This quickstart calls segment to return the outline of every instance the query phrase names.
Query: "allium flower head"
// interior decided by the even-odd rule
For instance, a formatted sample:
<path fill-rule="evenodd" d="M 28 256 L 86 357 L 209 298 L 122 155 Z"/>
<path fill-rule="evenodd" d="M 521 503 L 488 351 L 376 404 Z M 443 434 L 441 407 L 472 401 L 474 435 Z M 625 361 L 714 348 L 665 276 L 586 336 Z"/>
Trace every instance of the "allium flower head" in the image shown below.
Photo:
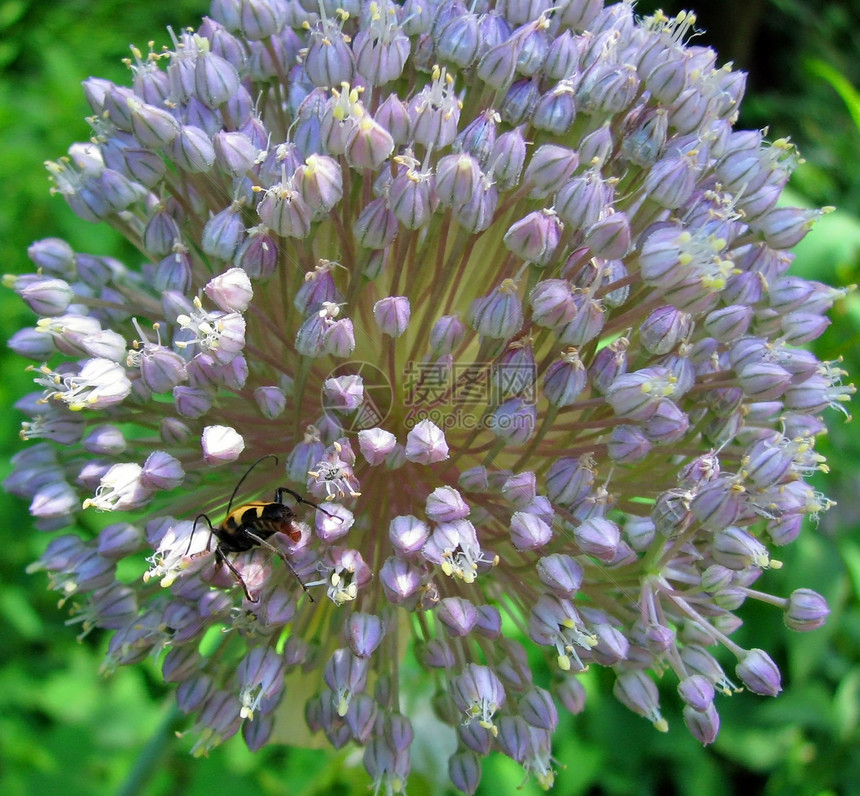
<path fill-rule="evenodd" d="M 852 392 L 838 367 L 796 347 L 819 336 L 841 291 L 788 274 L 794 245 L 822 212 L 774 206 L 798 158 L 790 144 L 732 128 L 746 81 L 705 47 L 685 45 L 693 15 L 634 17 L 631 3 L 567 0 L 556 3 L 354 2 L 345 7 L 290 0 L 217 0 L 199 29 L 175 35 L 173 51 L 136 57 L 131 89 L 94 78 L 85 81 L 93 136 L 49 168 L 55 189 L 85 221 L 110 223 L 142 253 L 133 263 L 79 252 L 51 237 L 30 247 L 36 273 L 5 280 L 40 317 L 9 344 L 34 363 L 36 390 L 17 404 L 29 417 L 6 489 L 28 500 L 37 528 L 52 532 L 73 524 L 81 511 L 125 512 L 95 538 L 58 536 L 38 563 L 85 625 L 114 630 L 105 669 L 157 655 L 184 712 L 193 716 L 199 754 L 239 731 L 254 750 L 302 716 L 335 747 L 358 743 L 377 792 L 405 793 L 417 725 L 404 706 L 429 697 L 448 730 L 449 776 L 462 792 L 476 790 L 482 756 L 500 750 L 546 787 L 552 786 L 551 743 L 559 708 L 581 711 L 585 694 L 577 676 L 591 664 L 611 668 L 619 701 L 664 730 L 653 672 L 675 673 L 689 731 L 708 744 L 720 728 L 714 693 L 779 693 L 780 672 L 764 650 L 742 648 L 730 638 L 745 598 L 780 604 L 792 630 L 817 628 L 829 612 L 822 598 L 803 588 L 784 601 L 751 588 L 763 569 L 780 567 L 771 550 L 795 539 L 802 520 L 830 506 L 804 479 L 826 466 L 814 449 L 825 409 L 842 409 Z M 534 683 L 524 647 L 542 649 L 555 675 L 549 691 Z M 201 653 L 200 641 L 210 629 L 235 630 L 216 656 Z M 298 669 L 309 679 L 311 696 L 284 686 Z M 288 507 L 279 525 L 263 510 L 268 501 Z M 409 645 L 428 674 L 403 665 Z M 716 661 L 734 657 L 735 682 Z"/>

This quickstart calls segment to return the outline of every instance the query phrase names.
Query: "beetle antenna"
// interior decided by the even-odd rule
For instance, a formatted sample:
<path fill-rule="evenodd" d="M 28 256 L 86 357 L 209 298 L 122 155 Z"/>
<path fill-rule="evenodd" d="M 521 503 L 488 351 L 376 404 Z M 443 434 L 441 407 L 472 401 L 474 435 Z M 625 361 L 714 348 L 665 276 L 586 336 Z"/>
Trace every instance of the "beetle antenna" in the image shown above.
<path fill-rule="evenodd" d="M 197 524 L 201 518 L 205 519 L 210 531 L 209 538 L 207 539 L 206 548 L 208 550 L 214 530 L 210 518 L 205 514 L 200 514 L 195 518 L 191 533 L 189 536 L 189 540 L 185 555 L 186 557 L 189 555 L 191 546 L 196 530 Z"/>
<path fill-rule="evenodd" d="M 337 519 L 342 522 L 342 518 L 336 516 L 320 506 L 320 505 L 304 498 L 296 492 L 291 489 L 285 487 L 281 487 L 276 490 L 276 497 L 275 502 L 279 503 L 283 503 L 283 493 L 289 493 L 298 503 L 308 505 L 332 518 Z"/>
<path fill-rule="evenodd" d="M 226 516 L 229 516 L 231 511 L 233 501 L 237 494 L 240 487 L 247 477 L 255 467 L 267 458 L 274 458 L 276 465 L 278 462 L 278 457 L 274 454 L 267 454 L 254 462 L 240 479 L 236 485 L 230 498 L 227 509 Z"/>

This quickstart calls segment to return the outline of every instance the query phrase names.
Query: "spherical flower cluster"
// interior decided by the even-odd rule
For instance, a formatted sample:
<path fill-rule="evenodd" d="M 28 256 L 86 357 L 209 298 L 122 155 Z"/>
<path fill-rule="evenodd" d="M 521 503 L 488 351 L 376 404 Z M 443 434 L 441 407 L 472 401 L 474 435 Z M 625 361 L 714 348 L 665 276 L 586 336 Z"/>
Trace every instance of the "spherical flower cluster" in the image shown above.
<path fill-rule="evenodd" d="M 95 78 L 84 81 L 93 136 L 50 167 L 54 188 L 83 220 L 110 223 L 141 252 L 135 263 L 75 251 L 59 239 L 38 240 L 29 251 L 37 273 L 5 280 L 40 317 L 9 344 L 34 364 L 36 391 L 21 400 L 24 439 L 37 441 L 17 455 L 5 489 L 28 500 L 38 529 L 52 532 L 73 524 L 81 511 L 123 512 L 93 538 L 60 534 L 37 563 L 84 625 L 112 630 L 106 670 L 156 655 L 184 713 L 194 716 L 200 754 L 239 731 L 252 750 L 285 737 L 298 712 L 335 747 L 357 742 L 377 792 L 404 793 L 411 764 L 410 694 L 431 694 L 436 716 L 448 726 L 449 774 L 457 789 L 475 792 L 487 753 L 508 754 L 544 787 L 552 785 L 551 739 L 562 709 L 579 713 L 586 697 L 578 675 L 592 664 L 612 669 L 619 701 L 665 730 L 653 673 L 675 673 L 689 731 L 705 744 L 719 732 L 715 693 L 779 693 L 780 672 L 764 650 L 741 648 L 731 637 L 747 598 L 779 606 L 791 630 L 818 628 L 828 612 L 822 597 L 804 588 L 782 600 L 755 587 L 763 570 L 780 566 L 770 551 L 797 538 L 803 519 L 829 507 L 805 479 L 825 466 L 813 443 L 825 430 L 820 413 L 849 399 L 840 368 L 799 348 L 827 327 L 826 313 L 842 292 L 789 274 L 793 247 L 822 212 L 775 206 L 798 157 L 789 143 L 733 128 L 746 79 L 705 47 L 687 45 L 693 15 L 635 17 L 630 2 L 518 0 L 504 1 L 215 0 L 200 29 L 174 35 L 172 51 L 133 55 L 131 88 Z M 549 691 L 534 681 L 525 646 L 543 649 L 555 674 Z M 427 677 L 402 664 L 410 647 Z M 223 630 L 217 652 L 201 640 Z M 717 660 L 735 659 L 732 679 Z"/>

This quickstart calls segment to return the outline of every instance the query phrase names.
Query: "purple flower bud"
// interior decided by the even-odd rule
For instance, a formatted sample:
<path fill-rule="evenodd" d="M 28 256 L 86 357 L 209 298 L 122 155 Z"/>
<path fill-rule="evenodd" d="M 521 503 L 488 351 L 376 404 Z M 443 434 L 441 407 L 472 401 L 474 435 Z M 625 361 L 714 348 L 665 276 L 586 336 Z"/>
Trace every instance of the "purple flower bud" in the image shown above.
<path fill-rule="evenodd" d="M 532 436 L 536 428 L 537 420 L 537 413 L 536 406 L 532 403 L 528 403 L 520 398 L 511 398 L 500 404 L 490 416 L 488 420 L 488 427 L 495 436 L 513 445 L 522 445 Z"/>
<path fill-rule="evenodd" d="M 825 598 L 810 589 L 801 588 L 793 591 L 788 600 L 785 608 L 784 619 L 786 626 L 793 630 L 803 632 L 813 630 L 823 626 L 830 611 Z"/>
<path fill-rule="evenodd" d="M 394 450 L 396 443 L 396 437 L 386 430 L 379 428 L 363 429 L 358 432 L 360 451 L 371 466 L 377 466 L 385 462 L 390 453 Z"/>
<path fill-rule="evenodd" d="M 690 510 L 706 529 L 716 532 L 724 530 L 738 518 L 744 498 L 744 489 L 741 484 L 727 476 L 719 476 L 700 489 L 690 503 Z"/>
<path fill-rule="evenodd" d="M 567 676 L 555 688 L 555 692 L 562 704 L 571 714 L 576 715 L 580 714 L 585 708 L 586 693 L 583 684 L 575 677 L 571 676 Z"/>
<path fill-rule="evenodd" d="M 149 104 L 143 103 L 129 96 L 127 102 L 130 118 L 131 132 L 142 146 L 153 149 L 157 149 L 169 145 L 179 132 L 180 126 L 174 117 L 167 111 Z"/>
<path fill-rule="evenodd" d="M 588 555 L 592 555 L 604 561 L 611 561 L 614 557 L 620 541 L 620 530 L 615 523 L 605 519 L 595 517 L 586 520 L 574 529 L 574 537 L 581 550 Z"/>
<path fill-rule="evenodd" d="M 388 199 L 391 210 L 399 222 L 408 229 L 419 229 L 429 222 L 437 201 L 433 185 L 434 181 L 432 173 L 419 172 L 410 168 L 404 170 L 392 181 L 388 191 Z"/>
<path fill-rule="evenodd" d="M 436 522 L 448 522 L 465 518 L 470 514 L 470 508 L 456 490 L 448 486 L 436 488 L 428 497 L 425 506 L 425 510 L 428 518 Z"/>
<path fill-rule="evenodd" d="M 581 565 L 573 558 L 564 554 L 553 554 L 540 559 L 536 566 L 536 571 L 542 583 L 561 596 L 568 597 L 573 597 L 580 588 L 584 573 Z"/>
<path fill-rule="evenodd" d="M 218 166 L 233 177 L 240 177 L 246 174 L 254 164 L 258 154 L 257 148 L 248 136 L 241 132 L 218 131 L 212 139 L 213 149 Z"/>
<path fill-rule="evenodd" d="M 629 221 L 626 215 L 620 211 L 608 215 L 590 226 L 585 231 L 584 243 L 591 251 L 592 255 L 611 260 L 623 258 L 631 250 L 631 233 Z"/>
<path fill-rule="evenodd" d="M 597 643 L 591 648 L 591 654 L 595 661 L 604 666 L 609 666 L 627 659 L 630 647 L 630 643 L 622 632 L 617 628 L 604 622 L 597 622 L 592 625 L 592 630 L 597 639 Z"/>
<path fill-rule="evenodd" d="M 530 213 L 510 226 L 504 237 L 506 247 L 523 260 L 539 266 L 545 266 L 552 262 L 563 231 L 563 225 L 552 210 L 543 210 Z"/>
<path fill-rule="evenodd" d="M 534 109 L 532 123 L 538 129 L 559 135 L 563 134 L 568 131 L 573 124 L 576 116 L 575 91 L 575 81 L 568 79 L 562 79 L 555 87 L 541 95 Z"/>
<path fill-rule="evenodd" d="M 377 249 L 383 249 L 392 243 L 396 237 L 399 228 L 397 218 L 391 210 L 387 197 L 381 197 L 371 201 L 362 209 L 353 225 L 353 230 L 359 244 L 366 248 Z"/>
<path fill-rule="evenodd" d="M 753 316 L 752 307 L 741 305 L 731 305 L 713 311 L 707 315 L 704 321 L 704 327 L 707 332 L 721 342 L 731 343 L 745 335 Z"/>
<path fill-rule="evenodd" d="M 448 773 L 451 781 L 458 790 L 470 795 L 475 793 L 480 783 L 482 771 L 480 758 L 474 751 L 464 750 L 451 755 L 448 761 Z"/>
<path fill-rule="evenodd" d="M 730 569 L 722 565 L 714 564 L 705 569 L 702 575 L 701 583 L 702 587 L 706 592 L 713 593 L 720 591 L 729 587 L 733 581 L 735 573 Z"/>
<path fill-rule="evenodd" d="M 546 279 L 538 282 L 529 295 L 529 302 L 532 308 L 532 320 L 538 325 L 550 328 L 560 327 L 569 323 L 577 313 L 577 309 L 569 281 L 561 279 Z"/>
<path fill-rule="evenodd" d="M 442 60 L 449 61 L 462 68 L 468 68 L 478 55 L 481 42 L 478 16 L 472 12 L 461 15 L 456 15 L 440 26 L 437 18 L 437 31 L 434 37 L 437 54 Z"/>
<path fill-rule="evenodd" d="M 648 441 L 656 445 L 668 445 L 676 442 L 683 438 L 690 426 L 689 417 L 675 403 L 668 399 L 662 399 L 658 404 L 655 412 L 649 419 L 645 421 L 641 428 L 643 434 Z"/>
<path fill-rule="evenodd" d="M 509 339 L 519 331 L 523 322 L 523 314 L 516 283 L 512 280 L 506 279 L 502 284 L 487 295 L 472 302 L 469 309 L 468 318 L 470 324 L 481 336 L 500 339 Z"/>
<path fill-rule="evenodd" d="M 241 206 L 235 201 L 230 207 L 226 208 L 214 216 L 207 222 L 202 235 L 201 244 L 205 253 L 222 260 L 229 261 L 242 241 L 244 234 L 244 226 L 241 214 Z"/>
<path fill-rule="evenodd" d="M 551 527 L 536 515 L 522 511 L 516 511 L 512 516 L 510 524 L 510 530 L 512 545 L 518 550 L 531 550 L 540 548 L 549 543 L 553 535 Z"/>
<path fill-rule="evenodd" d="M 505 499 L 512 503 L 518 508 L 525 511 L 533 502 L 536 496 L 536 478 L 535 473 L 528 471 L 509 476 L 505 480 L 501 487 L 501 492 Z"/>
<path fill-rule="evenodd" d="M 177 413 L 181 416 L 188 419 L 195 419 L 201 417 L 208 412 L 212 405 L 212 399 L 208 392 L 202 389 L 194 388 L 181 385 L 173 388 L 172 393 L 174 403 Z"/>
<path fill-rule="evenodd" d="M 476 631 L 486 638 L 493 639 L 498 639 L 501 635 L 502 619 L 500 611 L 497 607 L 489 605 L 479 605 L 477 609 L 478 618 L 476 626 Z"/>
<path fill-rule="evenodd" d="M 816 313 L 808 312 L 791 312 L 781 318 L 785 344 L 794 345 L 802 345 L 818 338 L 827 328 L 831 323 L 830 319 Z"/>
<path fill-rule="evenodd" d="M 612 428 L 607 443 L 609 457 L 615 462 L 621 464 L 633 464 L 644 459 L 651 452 L 652 444 L 641 429 L 635 426 L 623 424 Z"/>
<path fill-rule="evenodd" d="M 406 144 L 410 138 L 411 126 L 408 111 L 405 105 L 396 94 L 390 93 L 377 109 L 375 116 L 376 121 L 391 135 L 395 144 L 399 146 Z"/>
<path fill-rule="evenodd" d="M 35 265 L 44 272 L 54 276 L 67 278 L 74 274 L 76 260 L 74 251 L 66 241 L 58 238 L 46 238 L 35 242 L 28 247 L 27 252 L 28 256 Z"/>
<path fill-rule="evenodd" d="M 767 245 L 775 249 L 790 249 L 803 239 L 818 219 L 834 208 L 812 209 L 785 207 L 776 207 L 761 217 L 755 220 L 755 228 L 763 233 Z"/>
<path fill-rule="evenodd" d="M 311 154 L 306 159 L 296 170 L 293 176 L 293 183 L 301 198 L 314 212 L 319 217 L 325 215 L 341 200 L 343 191 L 343 181 L 341 169 L 336 160 L 327 156 L 315 154 Z"/>
<path fill-rule="evenodd" d="M 204 288 L 204 293 L 225 312 L 245 312 L 253 296 L 253 290 L 249 277 L 243 269 L 233 267 L 208 282 Z"/>
<path fill-rule="evenodd" d="M 598 222 L 604 210 L 611 202 L 611 190 L 595 171 L 589 171 L 584 175 L 572 178 L 561 186 L 555 198 L 554 207 L 561 219 L 574 230 L 583 230 L 589 228 Z"/>
<path fill-rule="evenodd" d="M 351 614 L 346 623 L 347 638 L 350 648 L 355 655 L 361 658 L 369 658 L 381 643 L 385 634 L 385 627 L 381 618 L 372 614 L 360 612 Z"/>
<path fill-rule="evenodd" d="M 396 557 L 389 557 L 379 570 L 379 579 L 387 599 L 394 605 L 407 604 L 409 600 L 415 596 L 423 585 L 424 579 L 421 571 L 414 565 L 404 559 Z"/>
<path fill-rule="evenodd" d="M 144 463 L 141 475 L 141 482 L 145 488 L 155 490 L 169 490 L 174 489 L 182 484 L 185 478 L 185 473 L 180 463 L 177 459 L 163 451 L 156 451 L 149 455 Z"/>
<path fill-rule="evenodd" d="M 305 238 L 310 233 L 312 217 L 312 210 L 297 190 L 290 184 L 277 183 L 266 190 L 265 194 L 257 206 L 257 212 L 262 222 L 278 234 L 286 237 Z"/>
<path fill-rule="evenodd" d="M 278 386 L 261 386 L 254 389 L 254 397 L 261 412 L 267 419 L 274 419 L 282 415 L 285 409 L 287 399 L 285 393 Z"/>
<path fill-rule="evenodd" d="M 152 257 L 164 257 L 171 253 L 177 241 L 182 239 L 175 219 L 168 213 L 163 205 L 159 205 L 147 223 L 143 236 L 143 246 Z"/>
<path fill-rule="evenodd" d="M 374 316 L 382 333 L 395 338 L 400 337 L 407 329 L 411 313 L 410 300 L 404 296 L 389 296 L 376 302 L 373 307 Z"/>
<path fill-rule="evenodd" d="M 351 374 L 327 379 L 323 385 L 324 408 L 343 414 L 348 414 L 356 410 L 364 402 L 364 390 L 362 378 L 355 374 Z"/>
<path fill-rule="evenodd" d="M 85 449 L 92 453 L 101 455 L 118 456 L 126 450 L 127 444 L 120 428 L 112 425 L 101 425 L 93 428 L 81 442 Z"/>
<path fill-rule="evenodd" d="M 140 550 L 143 541 L 140 529 L 129 523 L 114 523 L 103 528 L 100 532 L 98 538 L 98 555 L 110 560 L 119 560 Z"/>
<path fill-rule="evenodd" d="M 347 39 L 341 30 L 338 21 L 325 19 L 310 29 L 307 52 L 305 56 L 304 67 L 307 76 L 314 85 L 322 87 L 339 86 L 353 81 L 354 63 L 354 55 L 347 43 Z"/>
<path fill-rule="evenodd" d="M 530 187 L 529 198 L 543 198 L 560 189 L 577 168 L 579 161 L 577 153 L 568 148 L 554 144 L 544 144 L 537 149 L 530 160 L 523 178 L 523 182 Z"/>
<path fill-rule="evenodd" d="M 553 462 L 547 473 L 545 482 L 548 496 L 553 502 L 563 506 L 569 506 L 574 505 L 584 498 L 591 491 L 594 480 L 593 461 L 589 455 L 578 458 L 563 457 Z"/>
<path fill-rule="evenodd" d="M 3 278 L 3 284 L 15 290 L 35 313 L 41 316 L 58 316 L 64 313 L 74 298 L 74 294 L 69 284 L 62 279 L 32 275 L 26 275 L 18 277 L 9 275 Z"/>
<path fill-rule="evenodd" d="M 666 110 L 661 108 L 655 109 L 646 105 L 634 108 L 625 120 L 621 144 L 621 153 L 623 157 L 641 168 L 648 168 L 653 166 L 646 177 L 645 187 L 650 197 L 663 207 L 679 207 L 691 195 L 695 182 L 695 175 L 690 169 L 687 175 L 675 175 L 681 177 L 682 185 L 669 185 L 667 179 L 674 170 L 666 161 L 656 162 L 665 147 L 668 126 Z M 684 172 L 684 163 L 680 162 L 680 171 Z M 680 199 L 679 204 L 673 204 L 676 199 Z"/>
<path fill-rule="evenodd" d="M 364 114 L 358 121 L 349 133 L 345 146 L 344 151 L 347 160 L 352 167 L 358 169 L 377 169 L 387 160 L 394 150 L 395 144 L 393 137 L 386 129 L 369 114 Z"/>
<path fill-rule="evenodd" d="M 392 519 L 389 525 L 389 538 L 398 553 L 406 556 L 420 551 L 429 537 L 429 528 L 424 522 L 411 515 L 400 515 Z"/>
<path fill-rule="evenodd" d="M 705 677 L 699 674 L 694 674 L 680 681 L 678 687 L 678 691 L 683 701 L 689 706 L 696 711 L 706 711 L 713 703 L 715 695 L 715 691 L 712 683 Z"/>
<path fill-rule="evenodd" d="M 220 106 L 239 90 L 239 76 L 234 66 L 222 57 L 210 52 L 206 49 L 201 49 L 195 61 L 194 73 L 195 89 L 196 96 L 208 107 L 214 109 Z"/>
<path fill-rule="evenodd" d="M 440 204 L 446 207 L 459 207 L 469 202 L 478 189 L 482 174 L 480 166 L 474 157 L 464 152 L 443 156 L 436 165 L 436 178 L 435 183 L 436 191 Z"/>
<path fill-rule="evenodd" d="M 483 53 L 477 65 L 476 73 L 479 79 L 494 89 L 499 90 L 506 86 L 513 78 L 522 43 L 521 39 L 512 39 L 493 45 Z"/>
<path fill-rule="evenodd" d="M 275 650 L 259 646 L 252 648 L 239 664 L 236 674 L 240 689 L 241 717 L 253 721 L 255 712 L 262 709 L 264 699 L 271 699 L 281 694 L 284 688 L 284 660 Z"/>
<path fill-rule="evenodd" d="M 475 606 L 467 600 L 459 597 L 449 597 L 441 600 L 436 608 L 436 615 L 451 636 L 456 637 L 465 637 L 476 627 L 478 616 Z"/>
<path fill-rule="evenodd" d="M 499 732 L 493 721 L 496 711 L 503 706 L 506 700 L 506 695 L 501 682 L 490 667 L 469 663 L 464 669 L 463 673 L 454 679 L 451 684 L 451 693 L 456 705 L 465 716 L 465 724 L 474 720 L 482 727 L 489 730 L 495 735 Z"/>
<path fill-rule="evenodd" d="M 668 731 L 668 724 L 659 711 L 659 697 L 656 686 L 651 678 L 644 672 L 637 670 L 631 670 L 620 673 L 617 678 L 613 690 L 614 694 L 619 701 L 635 713 L 648 719 L 658 731 L 664 732 Z"/>
<path fill-rule="evenodd" d="M 755 693 L 768 696 L 776 696 L 782 689 L 780 671 L 771 658 L 762 650 L 753 648 L 742 654 L 735 669 L 736 673 L 746 687 Z"/>
<path fill-rule="evenodd" d="M 241 435 L 229 426 L 208 426 L 203 429 L 201 440 L 204 459 L 209 465 L 215 465 L 236 460 L 241 454 L 245 447 L 245 443 Z"/>
<path fill-rule="evenodd" d="M 410 52 L 410 41 L 401 29 L 393 24 L 384 11 L 372 17 L 368 28 L 360 30 L 354 39 L 352 48 L 355 55 L 357 72 L 372 85 L 383 85 L 398 78 L 402 73 Z"/>
<path fill-rule="evenodd" d="M 642 344 L 648 351 L 654 354 L 665 354 L 672 350 L 692 332 L 692 317 L 688 314 L 670 306 L 665 306 L 654 309 L 642 323 L 639 330 Z"/>
<path fill-rule="evenodd" d="M 625 337 L 620 337 L 605 347 L 598 351 L 592 361 L 589 371 L 590 380 L 595 389 L 601 394 L 605 394 L 617 377 L 627 372 L 627 352 L 629 345 L 629 340 Z"/>
<path fill-rule="evenodd" d="M 29 506 L 30 513 L 35 517 L 42 519 L 62 518 L 66 517 L 78 509 L 79 500 L 73 488 L 63 481 L 44 485 L 37 489 Z"/>
<path fill-rule="evenodd" d="M 242 268 L 251 278 L 265 278 L 271 276 L 274 272 L 277 264 L 278 252 L 278 246 L 267 227 L 262 224 L 247 230 L 248 236 L 236 251 L 233 262 L 236 266 Z"/>
<path fill-rule="evenodd" d="M 738 380 L 745 393 L 752 401 L 768 401 L 777 399 L 782 396 L 791 381 L 791 375 L 783 368 L 775 363 L 763 361 L 747 365 L 741 369 L 738 375 Z"/>
<path fill-rule="evenodd" d="M 430 639 L 427 644 L 420 648 L 420 659 L 422 664 L 430 668 L 452 669 L 457 663 L 449 643 L 441 639 Z"/>
<path fill-rule="evenodd" d="M 677 100 L 686 83 L 686 76 L 684 66 L 684 58 L 681 54 L 676 55 L 667 53 L 660 53 L 663 57 L 656 61 L 651 69 L 645 75 L 645 83 L 649 91 L 664 105 L 670 105 Z M 640 65 L 641 73 L 643 65 Z"/>
<path fill-rule="evenodd" d="M 709 704 L 706 708 L 700 711 L 689 705 L 684 707 L 683 712 L 685 724 L 695 738 L 705 745 L 712 743 L 716 740 L 720 726 L 719 714 L 713 704 Z"/>
<path fill-rule="evenodd" d="M 429 420 L 425 419 L 416 424 L 408 433 L 405 449 L 406 460 L 422 464 L 429 464 L 447 459 L 449 454 L 444 432 L 437 426 Z"/>

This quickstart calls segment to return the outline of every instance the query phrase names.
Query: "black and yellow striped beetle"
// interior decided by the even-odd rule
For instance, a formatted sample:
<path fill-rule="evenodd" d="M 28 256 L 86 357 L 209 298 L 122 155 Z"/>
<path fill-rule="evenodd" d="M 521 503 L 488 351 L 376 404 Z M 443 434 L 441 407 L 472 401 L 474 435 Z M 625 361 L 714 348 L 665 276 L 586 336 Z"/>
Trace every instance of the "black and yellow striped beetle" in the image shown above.
<path fill-rule="evenodd" d="M 279 459 L 273 453 L 259 459 L 251 465 L 236 485 L 230 498 L 224 521 L 218 526 L 214 526 L 207 514 L 200 514 L 195 519 L 192 531 L 192 539 L 201 518 L 205 520 L 211 532 L 206 545 L 207 552 L 213 534 L 218 540 L 215 549 L 216 565 L 225 564 L 242 587 L 249 602 L 257 602 L 250 592 L 243 578 L 226 554 L 245 552 L 257 546 L 264 547 L 279 556 L 301 585 L 312 603 L 313 599 L 284 552 L 266 540 L 275 533 L 282 533 L 295 543 L 301 539 L 301 531 L 293 524 L 297 513 L 283 502 L 284 495 L 289 494 L 299 503 L 309 505 L 329 516 L 333 516 L 315 503 L 307 500 L 288 487 L 277 487 L 273 502 L 252 501 L 233 509 L 232 504 L 241 485 L 250 473 L 259 463 L 268 458 Z M 189 551 L 192 542 L 189 538 Z"/>

